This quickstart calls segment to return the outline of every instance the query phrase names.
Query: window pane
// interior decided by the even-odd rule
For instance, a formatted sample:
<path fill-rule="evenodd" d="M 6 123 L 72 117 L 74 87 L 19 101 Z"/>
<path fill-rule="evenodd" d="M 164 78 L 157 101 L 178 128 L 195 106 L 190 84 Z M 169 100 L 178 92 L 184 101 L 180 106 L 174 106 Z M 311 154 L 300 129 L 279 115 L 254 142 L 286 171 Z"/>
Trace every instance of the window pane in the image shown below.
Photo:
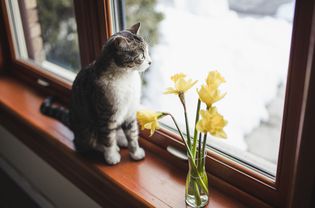
<path fill-rule="evenodd" d="M 26 0 L 14 0 L 8 1 L 9 9 L 9 13 L 11 17 L 11 21 L 15 37 L 15 46 L 19 58 L 33 62 L 41 66 L 44 70 L 48 70 L 67 79 L 71 80 L 75 77 L 75 73 L 80 69 L 80 62 L 77 31 L 74 11 L 73 0 L 34 0 L 30 1 Z"/>
<path fill-rule="evenodd" d="M 142 33 L 144 37 L 151 45 L 151 53 L 153 60 L 153 65 L 144 75 L 144 81 L 143 104 L 157 110 L 168 111 L 175 115 L 184 131 L 184 118 L 180 103 L 176 96 L 163 95 L 163 91 L 172 84 L 170 76 L 181 71 L 194 79 L 199 79 L 198 87 L 203 84 L 208 72 L 212 70 L 217 70 L 227 79 L 221 90 L 227 93 L 226 97 L 215 105 L 229 122 L 226 128 L 228 139 L 224 140 L 211 137 L 208 141 L 209 146 L 271 176 L 275 176 L 277 164 L 284 103 L 284 98 L 291 40 L 292 24 L 295 3 L 291 0 L 265 0 L 257 1 L 245 0 L 241 1 L 233 0 L 158 0 L 154 1 L 136 0 L 125 0 L 125 13 L 126 25 L 129 26 L 138 21 L 142 22 Z M 191 90 L 185 95 L 189 113 L 190 125 L 193 129 L 197 97 L 195 90 Z M 170 126 L 174 126 L 169 119 L 163 119 L 164 123 Z"/>

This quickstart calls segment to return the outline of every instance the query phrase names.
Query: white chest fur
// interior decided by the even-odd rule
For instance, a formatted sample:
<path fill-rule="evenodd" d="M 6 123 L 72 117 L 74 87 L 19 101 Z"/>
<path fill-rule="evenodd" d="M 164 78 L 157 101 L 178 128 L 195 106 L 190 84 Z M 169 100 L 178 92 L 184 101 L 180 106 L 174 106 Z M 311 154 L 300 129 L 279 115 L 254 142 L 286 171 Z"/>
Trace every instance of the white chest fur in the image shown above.
<path fill-rule="evenodd" d="M 107 99 L 110 99 L 110 102 L 113 103 L 115 110 L 114 118 L 118 124 L 122 124 L 125 120 L 127 120 L 134 118 L 137 109 L 140 103 L 141 89 L 141 81 L 140 76 L 138 71 L 129 71 L 121 74 L 103 76 L 101 80 Z"/>

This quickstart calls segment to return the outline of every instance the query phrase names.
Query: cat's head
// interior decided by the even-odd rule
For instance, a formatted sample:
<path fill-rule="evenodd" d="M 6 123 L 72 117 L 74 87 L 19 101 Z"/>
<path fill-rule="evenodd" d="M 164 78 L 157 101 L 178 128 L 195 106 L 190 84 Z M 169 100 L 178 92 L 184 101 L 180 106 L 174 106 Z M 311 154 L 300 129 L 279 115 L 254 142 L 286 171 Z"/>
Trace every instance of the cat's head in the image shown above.
<path fill-rule="evenodd" d="M 111 52 L 111 55 L 116 66 L 123 69 L 127 69 L 136 70 L 141 72 L 146 70 L 151 64 L 151 58 L 150 58 L 148 45 L 140 35 L 139 37 L 140 23 L 137 23 L 130 28 L 119 32 L 111 36 L 107 43 L 107 48 L 108 46 Z"/>

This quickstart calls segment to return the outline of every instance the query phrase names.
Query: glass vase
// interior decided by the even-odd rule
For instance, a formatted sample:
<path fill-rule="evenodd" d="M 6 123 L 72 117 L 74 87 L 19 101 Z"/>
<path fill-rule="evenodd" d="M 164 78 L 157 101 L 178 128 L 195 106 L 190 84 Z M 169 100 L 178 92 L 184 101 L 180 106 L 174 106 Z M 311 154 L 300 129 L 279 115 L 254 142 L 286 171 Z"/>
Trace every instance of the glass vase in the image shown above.
<path fill-rule="evenodd" d="M 185 197 L 186 204 L 190 206 L 191 207 L 205 207 L 208 203 L 209 198 L 208 187 L 208 181 L 207 174 L 205 168 L 205 156 L 204 153 L 202 157 L 200 157 L 196 156 L 196 159 L 191 159 L 193 158 L 188 157 L 189 168 L 186 180 L 186 184 Z"/>

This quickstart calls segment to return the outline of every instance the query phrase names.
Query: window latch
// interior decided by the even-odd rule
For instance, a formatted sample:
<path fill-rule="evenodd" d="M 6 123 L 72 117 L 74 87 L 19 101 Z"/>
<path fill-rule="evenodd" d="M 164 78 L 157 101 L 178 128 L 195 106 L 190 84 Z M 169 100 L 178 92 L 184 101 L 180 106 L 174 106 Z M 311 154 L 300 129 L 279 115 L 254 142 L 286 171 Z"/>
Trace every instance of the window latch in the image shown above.
<path fill-rule="evenodd" d="M 169 153 L 178 158 L 184 160 L 188 160 L 188 158 L 185 152 L 173 146 L 169 145 L 168 145 L 166 149 Z"/>

